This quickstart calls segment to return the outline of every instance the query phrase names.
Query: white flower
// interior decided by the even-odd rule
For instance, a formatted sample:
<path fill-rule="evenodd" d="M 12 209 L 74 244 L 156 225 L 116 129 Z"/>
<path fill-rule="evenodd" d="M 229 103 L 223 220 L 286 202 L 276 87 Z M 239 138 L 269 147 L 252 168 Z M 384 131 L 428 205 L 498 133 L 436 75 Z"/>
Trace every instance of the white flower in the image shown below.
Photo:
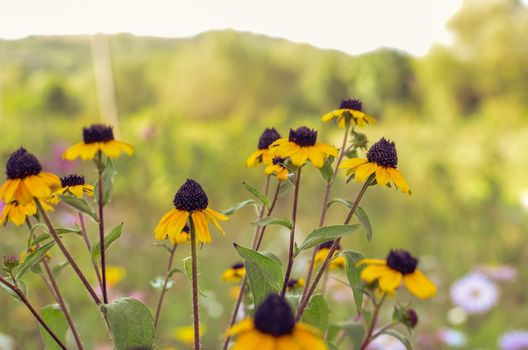
<path fill-rule="evenodd" d="M 528 350 L 528 331 L 511 331 L 513 332 L 508 332 L 502 335 L 502 336 L 499 340 L 499 346 L 501 350 Z"/>
<path fill-rule="evenodd" d="M 497 303 L 499 294 L 498 288 L 489 278 L 482 274 L 478 273 L 472 273 L 455 282 L 451 288 L 451 298 L 453 303 L 471 314 L 480 314 L 488 311 Z"/>
<path fill-rule="evenodd" d="M 368 347 L 368 350 L 406 350 L 405 346 L 398 340 L 395 338 L 386 334 L 382 334 L 371 342 Z"/>
<path fill-rule="evenodd" d="M 449 328 L 445 328 L 447 329 L 442 329 L 437 332 L 437 336 L 440 341 L 446 345 L 450 347 L 454 347 L 459 348 L 465 346 L 467 342 L 467 338 L 465 334 L 457 330 Z"/>

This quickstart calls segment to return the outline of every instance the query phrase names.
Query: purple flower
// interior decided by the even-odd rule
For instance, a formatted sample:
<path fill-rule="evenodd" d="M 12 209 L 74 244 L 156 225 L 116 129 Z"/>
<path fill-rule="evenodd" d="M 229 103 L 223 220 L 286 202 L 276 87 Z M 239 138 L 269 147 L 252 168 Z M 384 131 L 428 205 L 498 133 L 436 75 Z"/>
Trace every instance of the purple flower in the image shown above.
<path fill-rule="evenodd" d="M 512 331 L 503 334 L 499 340 L 499 346 L 501 350 L 528 350 L 528 331 Z"/>
<path fill-rule="evenodd" d="M 453 303 L 463 309 L 470 314 L 480 314 L 489 311 L 498 301 L 499 292 L 497 287 L 489 278 L 482 274 L 478 273 L 472 273 L 455 282 L 451 288 L 451 298 Z"/>

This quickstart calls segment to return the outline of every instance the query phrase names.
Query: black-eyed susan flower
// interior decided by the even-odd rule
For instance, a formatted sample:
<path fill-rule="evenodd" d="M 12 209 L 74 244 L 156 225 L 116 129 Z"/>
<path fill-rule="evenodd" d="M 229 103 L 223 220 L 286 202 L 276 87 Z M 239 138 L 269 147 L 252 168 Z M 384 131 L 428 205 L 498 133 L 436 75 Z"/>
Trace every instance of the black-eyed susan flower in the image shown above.
<path fill-rule="evenodd" d="M 298 289 L 305 286 L 305 280 L 302 278 L 298 278 L 300 279 L 289 279 L 287 283 L 287 289 L 290 291 Z"/>
<path fill-rule="evenodd" d="M 177 233 L 168 237 L 172 245 L 178 244 L 182 244 L 189 243 L 190 241 L 190 235 L 189 226 L 185 225 L 182 229 L 180 233 Z"/>
<path fill-rule="evenodd" d="M 319 245 L 318 249 L 315 256 L 315 264 L 321 263 L 325 261 L 328 255 L 333 244 L 333 240 Z M 342 248 L 338 244 L 338 246 L 334 253 L 333 259 L 330 261 L 329 266 L 330 269 L 340 269 L 344 268 L 345 264 L 345 258 L 342 256 L 336 256 Z"/>
<path fill-rule="evenodd" d="M 209 243 L 212 241 L 208 225 L 210 221 L 216 226 L 223 235 L 225 234 L 217 220 L 227 221 L 228 217 L 209 208 L 208 207 L 208 197 L 200 185 L 192 179 L 188 179 L 180 188 L 175 195 L 173 202 L 174 208 L 163 216 L 155 229 L 155 237 L 159 240 L 163 240 L 168 236 L 173 236 L 182 232 L 182 230 L 190 217 L 192 218 L 195 227 L 197 240 L 203 243 Z"/>
<path fill-rule="evenodd" d="M 370 175 L 375 174 L 375 178 L 378 185 L 383 186 L 387 185 L 392 181 L 396 187 L 400 189 L 402 192 L 411 194 L 409 186 L 397 168 L 398 158 L 396 148 L 394 143 L 383 138 L 371 146 L 367 153 L 367 158 L 352 158 L 341 163 L 339 169 L 347 169 L 347 175 L 353 175 L 358 182 L 362 182 L 369 178 Z"/>
<path fill-rule="evenodd" d="M 86 184 L 84 176 L 72 174 L 65 177 L 61 178 L 61 188 L 54 192 L 50 198 L 50 202 L 53 204 L 57 204 L 60 200 L 58 195 L 69 194 L 74 196 L 78 198 L 82 198 L 84 193 L 85 194 L 90 197 L 92 197 L 94 193 L 94 185 Z"/>
<path fill-rule="evenodd" d="M 131 156 L 133 152 L 133 147 L 129 144 L 114 139 L 113 130 L 111 126 L 100 124 L 94 124 L 89 127 L 83 128 L 83 141 L 74 145 L 67 149 L 63 155 L 64 158 L 68 160 L 74 160 L 79 157 L 83 160 L 87 160 L 94 159 L 99 151 L 111 158 L 117 157 L 123 152 Z"/>
<path fill-rule="evenodd" d="M 3 223 L 9 221 L 19 226 L 25 223 L 28 216 L 32 216 L 36 215 L 37 211 L 36 203 L 32 201 L 26 204 L 20 204 L 16 201 L 14 201 L 9 204 L 4 205 L 0 219 L 0 225 L 5 224 Z"/>
<path fill-rule="evenodd" d="M 277 179 L 281 181 L 287 180 L 288 176 L 288 170 L 285 166 L 284 164 L 286 160 L 285 158 L 278 157 L 274 157 L 271 164 L 267 165 L 264 171 L 264 172 L 267 176 L 272 174 L 276 175 Z"/>
<path fill-rule="evenodd" d="M 269 146 L 281 137 L 275 128 L 266 128 L 261 135 L 258 143 L 257 150 L 250 155 L 246 161 L 246 167 L 254 167 L 262 163 L 266 165 L 271 164 L 272 160 L 272 157 L 269 153 Z"/>
<path fill-rule="evenodd" d="M 328 113 L 323 116 L 322 119 L 323 122 L 327 122 L 331 120 L 336 120 L 338 126 L 342 128 L 346 126 L 351 124 L 355 125 L 359 127 L 363 127 L 368 124 L 375 124 L 376 122 L 375 118 L 367 114 L 362 111 L 362 101 L 355 99 L 344 99 L 340 104 L 339 108 Z"/>
<path fill-rule="evenodd" d="M 330 145 L 317 142 L 317 131 L 303 126 L 295 130 L 291 129 L 290 130 L 288 139 L 282 138 L 276 141 L 271 145 L 270 152 L 275 157 L 290 158 L 293 165 L 301 168 L 309 159 L 315 167 L 320 168 L 324 165 L 324 160 L 330 156 L 337 156 L 338 153 L 336 148 Z"/>
<path fill-rule="evenodd" d="M 234 264 L 228 269 L 226 269 L 222 275 L 222 280 L 228 282 L 239 282 L 243 279 L 246 274 L 246 270 L 244 265 L 242 262 L 238 262 Z"/>
<path fill-rule="evenodd" d="M 365 259 L 358 262 L 358 265 L 366 265 L 359 276 L 367 283 L 371 283 L 377 280 L 379 283 L 379 291 L 393 295 L 403 282 L 408 290 L 414 295 L 420 298 L 428 298 L 436 295 L 436 287 L 423 273 L 417 270 L 418 260 L 405 250 L 391 250 L 389 254 L 385 260 L 379 259 Z"/>
<path fill-rule="evenodd" d="M 13 204 L 16 200 L 16 205 L 21 204 L 27 204 L 31 202 L 36 198 L 45 201 L 50 197 L 54 188 L 60 186 L 60 179 L 54 174 L 42 171 L 42 167 L 37 158 L 32 154 L 21 148 L 11 154 L 6 165 L 6 173 L 7 179 L 0 188 L 0 197 L 6 205 Z"/>
<path fill-rule="evenodd" d="M 296 322 L 290 306 L 284 298 L 277 295 L 272 294 L 265 299 L 257 308 L 253 319 L 247 319 L 232 327 L 228 332 L 229 336 L 238 336 L 231 350 L 252 350 L 256 349 L 263 350 L 326 350 L 327 346 L 320 336 L 319 331 L 304 323 L 300 322 Z"/>

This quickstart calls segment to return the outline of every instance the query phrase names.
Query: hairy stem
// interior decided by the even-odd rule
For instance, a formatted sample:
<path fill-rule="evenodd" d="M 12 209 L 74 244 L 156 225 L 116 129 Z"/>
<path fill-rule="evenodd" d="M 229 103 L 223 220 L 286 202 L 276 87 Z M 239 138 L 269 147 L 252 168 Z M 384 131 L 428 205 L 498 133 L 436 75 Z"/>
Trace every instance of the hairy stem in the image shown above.
<path fill-rule="evenodd" d="M 29 301 L 18 287 L 12 284 L 0 276 L 0 282 L 6 286 L 14 292 L 26 306 L 37 320 L 40 324 L 53 339 L 58 345 L 62 349 L 67 350 L 66 346 L 63 343 L 47 324 L 41 317 Z"/>
<path fill-rule="evenodd" d="M 298 205 L 298 200 L 300 183 L 301 173 L 301 167 L 299 167 L 297 171 L 295 187 L 293 204 L 292 213 L 292 228 L 290 234 L 289 255 L 288 259 L 288 263 L 281 293 L 281 296 L 284 297 L 286 293 L 288 283 L 293 265 L 294 257 L 295 235 L 296 221 Z"/>
<path fill-rule="evenodd" d="M 200 350 L 201 346 L 200 342 L 199 323 L 199 311 L 198 288 L 198 277 L 197 268 L 198 270 L 196 247 L 196 236 L 194 223 L 192 218 L 190 215 L 189 219 L 190 227 L 191 251 L 192 277 L 192 288 L 193 310 L 194 341 L 194 350 Z"/>
<path fill-rule="evenodd" d="M 377 322 L 379 316 L 379 312 L 387 294 L 384 294 L 381 299 L 379 303 L 375 304 L 375 308 L 371 322 L 368 329 L 367 334 L 364 340 L 361 345 L 360 350 L 365 350 L 373 338 L 372 337 L 373 332 Z"/>
<path fill-rule="evenodd" d="M 98 206 L 99 212 L 98 214 L 100 250 L 101 262 L 101 272 L 103 301 L 106 305 L 108 302 L 107 292 L 106 269 L 106 264 L 105 247 L 104 240 L 105 236 L 104 227 L 104 212 L 103 183 L 102 178 L 103 168 L 100 166 L 98 166 Z M 98 158 L 99 164 L 102 164 L 102 152 L 98 150 Z"/>
<path fill-rule="evenodd" d="M 64 245 L 52 224 L 51 224 L 50 220 L 42 206 L 39 199 L 35 199 L 36 204 L 41 215 L 44 220 L 47 227 L 51 235 L 59 248 L 74 270 L 80 279 L 86 289 L 90 295 L 97 305 L 102 304 L 99 298 L 96 294 L 84 275 L 78 266 L 76 262 L 72 257 Z"/>
<path fill-rule="evenodd" d="M 156 315 L 155 317 L 154 328 L 156 331 L 161 311 L 161 309 L 165 294 L 167 290 L 167 286 L 170 279 L 170 272 L 172 268 L 173 261 L 174 255 L 178 244 L 174 244 L 173 248 L 171 250 L 168 264 L 167 269 L 167 271 L 163 286 L 157 306 Z"/>

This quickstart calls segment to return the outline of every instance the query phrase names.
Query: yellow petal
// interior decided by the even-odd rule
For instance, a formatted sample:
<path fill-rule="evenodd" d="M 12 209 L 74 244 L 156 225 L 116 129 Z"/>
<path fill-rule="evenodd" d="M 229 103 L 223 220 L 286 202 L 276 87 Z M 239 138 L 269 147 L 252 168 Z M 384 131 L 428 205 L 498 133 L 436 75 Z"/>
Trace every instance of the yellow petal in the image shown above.
<path fill-rule="evenodd" d="M 207 220 L 204 213 L 198 211 L 191 214 L 193 221 L 196 233 L 196 239 L 201 242 L 204 243 L 208 243 L 212 242 L 212 240 L 208 226 Z"/>
<path fill-rule="evenodd" d="M 268 149 L 264 149 L 262 153 L 262 160 L 265 165 L 272 164 L 273 158 L 273 157 L 270 153 Z"/>
<path fill-rule="evenodd" d="M 104 142 L 100 143 L 100 150 L 104 153 L 109 157 L 111 158 L 115 158 L 119 156 L 121 152 L 121 149 L 119 145 L 115 140 L 110 140 L 112 141 Z"/>
<path fill-rule="evenodd" d="M 340 164 L 339 169 L 355 169 L 359 166 L 368 162 L 368 160 L 363 158 L 352 158 L 344 161 Z"/>
<path fill-rule="evenodd" d="M 224 221 L 226 221 L 229 219 L 228 216 L 227 216 L 216 211 L 210 208 L 206 208 L 205 211 L 209 214 L 217 219 Z"/>
<path fill-rule="evenodd" d="M 50 188 L 45 181 L 36 175 L 32 175 L 27 177 L 22 180 L 22 182 L 33 196 L 40 199 L 47 199 L 51 194 Z"/>
<path fill-rule="evenodd" d="M 335 118 L 339 115 L 338 112 L 338 110 L 334 110 L 324 115 L 321 119 L 323 122 L 327 122 Z"/>
<path fill-rule="evenodd" d="M 359 266 L 367 264 L 370 265 L 386 265 L 386 260 L 380 259 L 363 259 L 356 263 L 356 266 Z"/>
<path fill-rule="evenodd" d="M 377 165 L 374 163 L 366 163 L 364 164 L 359 166 L 356 171 L 355 174 L 355 179 L 359 182 L 365 181 L 370 175 L 376 171 Z"/>
<path fill-rule="evenodd" d="M 293 334 L 296 343 L 300 345 L 302 350 L 327 350 L 327 347 L 325 343 L 322 339 L 319 332 L 315 329 L 301 322 L 296 324 Z"/>
<path fill-rule="evenodd" d="M 369 265 L 362 270 L 360 275 L 361 279 L 362 279 L 368 283 L 371 283 L 377 279 L 389 273 L 391 273 L 391 269 L 388 267 L 384 265 Z"/>
<path fill-rule="evenodd" d="M 250 331 L 254 329 L 253 321 L 249 318 L 247 318 L 242 321 L 237 324 L 236 324 L 227 331 L 227 336 L 232 336 L 245 332 Z"/>
<path fill-rule="evenodd" d="M 133 154 L 134 150 L 133 146 L 129 144 L 118 140 L 114 140 L 113 142 L 117 144 L 120 150 L 124 152 L 128 155 L 130 156 Z"/>
<path fill-rule="evenodd" d="M 47 185 L 54 188 L 56 187 L 60 187 L 61 183 L 61 182 L 60 178 L 56 175 L 52 173 L 44 172 L 40 172 L 37 176 L 45 181 Z"/>
<path fill-rule="evenodd" d="M 317 143 L 313 146 L 318 149 L 322 152 L 328 156 L 332 156 L 336 157 L 338 154 L 338 153 L 337 149 L 333 146 L 327 144 L 321 143 Z"/>
<path fill-rule="evenodd" d="M 215 217 L 210 214 L 206 211 L 204 211 L 204 215 L 206 216 L 209 221 L 213 222 L 213 223 L 222 234 L 224 237 L 225 235 L 225 233 L 221 226 L 219 224 Z"/>
<path fill-rule="evenodd" d="M 89 185 L 84 185 L 83 189 L 86 194 L 91 197 L 94 195 L 94 187 L 95 186 L 87 184 Z"/>
<path fill-rule="evenodd" d="M 403 276 L 400 272 L 390 269 L 389 268 L 390 272 L 387 271 L 384 275 L 380 277 L 379 281 L 379 285 L 380 289 L 384 291 L 391 292 L 397 289 L 401 284 Z"/>
<path fill-rule="evenodd" d="M 230 349 L 233 350 L 275 350 L 275 339 L 273 336 L 265 334 L 255 330 L 249 332 L 241 334 L 236 340 L 234 346 Z"/>
<path fill-rule="evenodd" d="M 299 147 L 298 151 L 290 155 L 289 156 L 293 165 L 299 167 L 303 166 L 306 162 L 308 158 L 308 155 L 304 148 Z"/>
<path fill-rule="evenodd" d="M 378 184 L 378 185 L 382 186 L 386 186 L 386 185 L 389 181 L 389 173 L 388 173 L 386 168 L 378 166 L 376 169 L 376 180 Z"/>
<path fill-rule="evenodd" d="M 393 168 L 387 168 L 387 170 L 390 176 L 394 183 L 402 192 L 406 193 L 410 193 L 410 189 L 409 186 L 401 174 L 397 169 Z"/>
<path fill-rule="evenodd" d="M 24 181 L 21 180 L 15 193 L 14 197 L 18 203 L 22 204 L 26 204 L 32 201 L 33 201 L 33 195 L 32 195 Z"/>
<path fill-rule="evenodd" d="M 404 275 L 404 281 L 407 288 L 411 293 L 420 298 L 428 298 L 436 295 L 436 287 L 424 274 L 417 270 L 413 273 Z"/>
<path fill-rule="evenodd" d="M 10 203 L 15 199 L 15 195 L 21 182 L 21 179 L 10 179 L 5 182 L 2 186 L 2 196 L 5 203 Z"/>
<path fill-rule="evenodd" d="M 83 151 L 85 146 L 84 142 L 80 142 L 70 147 L 64 152 L 63 157 L 64 158 L 68 160 L 74 160 L 80 156 Z"/>
<path fill-rule="evenodd" d="M 68 191 L 76 197 L 78 198 L 82 198 L 84 189 L 84 186 L 82 185 L 77 185 L 73 186 L 69 186 L 68 188 Z"/>
<path fill-rule="evenodd" d="M 262 150 L 258 149 L 249 156 L 245 163 L 246 167 L 254 167 L 258 165 L 261 161 L 262 157 Z"/>
<path fill-rule="evenodd" d="M 275 350 L 304 350 L 304 348 L 299 344 L 295 341 L 295 337 L 292 335 L 284 335 L 286 336 L 282 336 L 276 340 Z"/>
<path fill-rule="evenodd" d="M 324 155 L 319 149 L 314 146 L 315 147 L 307 147 L 306 150 L 308 157 L 312 163 L 315 167 L 320 168 L 324 165 L 324 159 L 323 155 Z"/>

